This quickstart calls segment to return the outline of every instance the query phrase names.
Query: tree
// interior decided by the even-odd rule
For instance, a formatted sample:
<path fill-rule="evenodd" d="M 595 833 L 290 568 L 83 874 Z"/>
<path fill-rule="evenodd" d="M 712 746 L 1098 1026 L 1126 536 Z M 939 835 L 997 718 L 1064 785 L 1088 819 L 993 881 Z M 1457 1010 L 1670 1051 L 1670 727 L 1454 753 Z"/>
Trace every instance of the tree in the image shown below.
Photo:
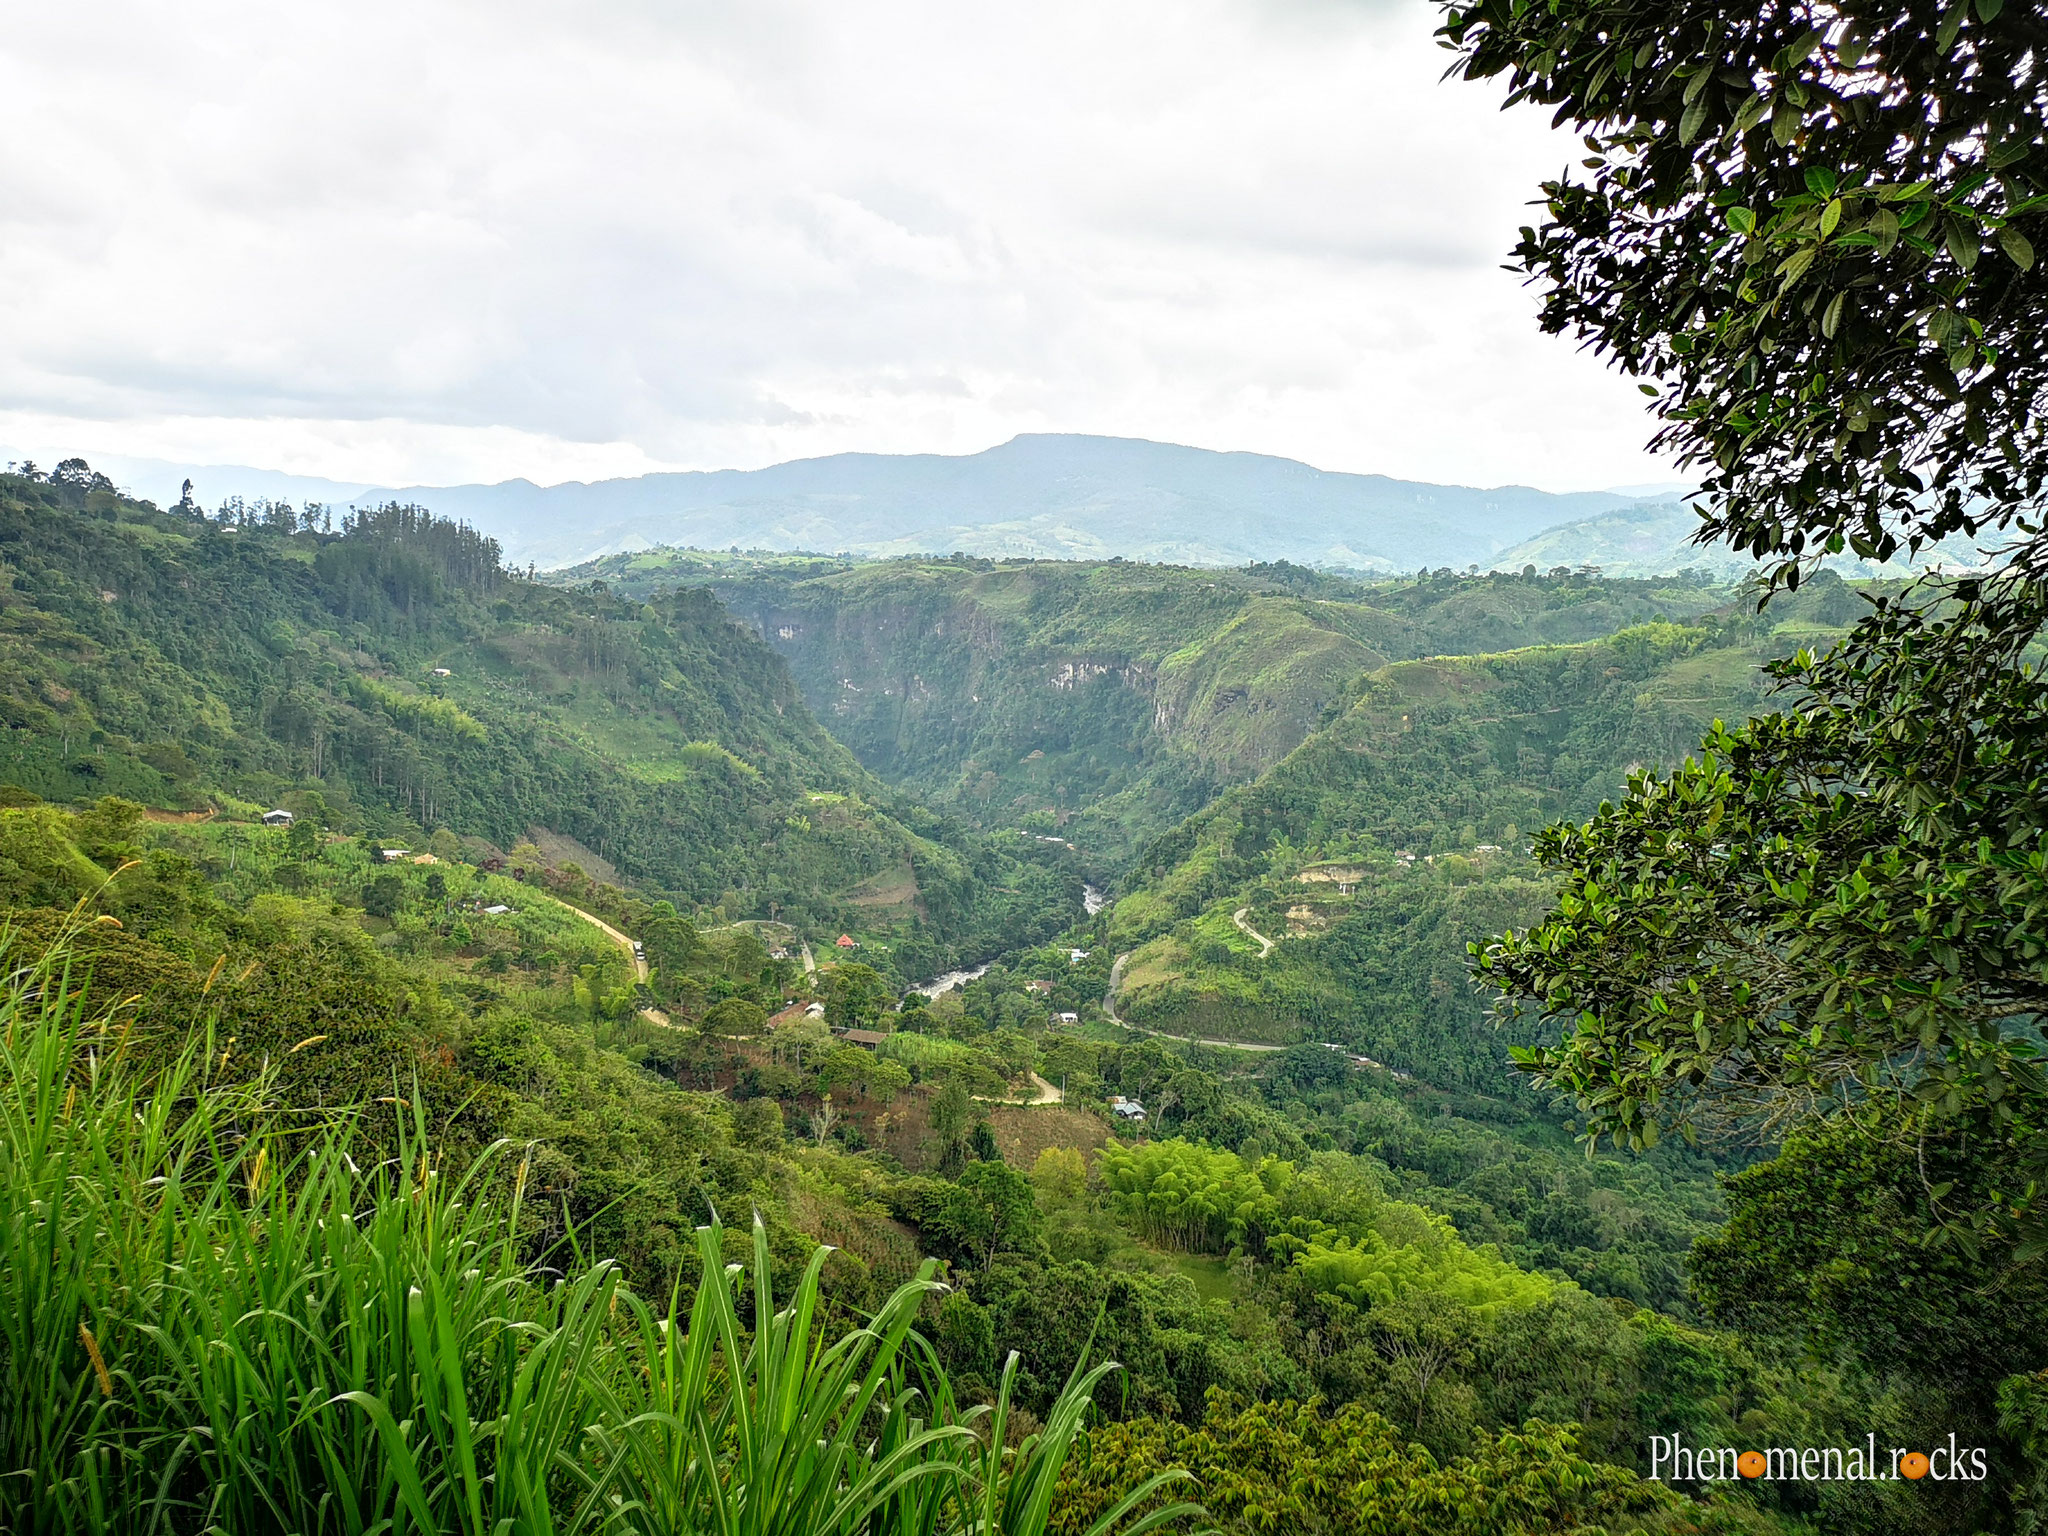
<path fill-rule="evenodd" d="M 774 1098 L 758 1097 L 745 1100 L 735 1107 L 733 1114 L 735 1138 L 743 1145 L 759 1148 L 774 1148 L 782 1145 L 785 1133 L 782 1107 Z"/>
<path fill-rule="evenodd" d="M 715 1004 L 702 1016 L 701 1029 L 706 1035 L 727 1036 L 750 1036 L 762 1033 L 766 1027 L 767 1013 L 757 1004 L 744 998 L 730 997 Z"/>
<path fill-rule="evenodd" d="M 388 919 L 395 915 L 404 898 L 404 885 L 400 875 L 388 870 L 376 874 L 364 887 L 361 900 L 364 912 L 373 917 Z"/>
<path fill-rule="evenodd" d="M 1548 918 L 1481 955 L 1481 974 L 1512 998 L 1570 1022 L 1564 1045 L 1523 1054 L 1518 1064 L 1578 1099 L 1590 1131 L 1642 1144 L 1707 1107 L 1731 1108 L 1755 1135 L 1872 1102 L 1895 1140 L 1965 1136 L 1998 1159 L 1974 1222 L 2027 1212 L 2043 1176 L 2044 1084 L 2025 1022 L 2048 996 L 2042 800 L 2048 700 L 2029 652 L 2047 616 L 2048 551 L 2030 514 L 2044 491 L 2048 298 L 2033 247 L 2048 201 L 2048 101 L 2036 64 L 2045 33 L 2032 7 L 1881 0 L 1765 8 L 1750 0 L 1705 0 L 1679 10 L 1641 0 L 1549 7 L 1485 0 L 1449 11 L 1443 31 L 1468 77 L 1509 76 L 1511 101 L 1541 101 L 1586 133 L 1590 178 L 1547 183 L 1548 221 L 1524 232 L 1515 259 L 1545 291 L 1544 327 L 1576 333 L 1632 374 L 1655 377 L 1663 445 L 1706 474 L 1701 531 L 1776 560 L 1775 579 L 1796 587 L 1802 562 L 1846 548 L 1879 560 L 1950 535 L 2014 529 L 2022 538 L 2001 575 L 1924 583 L 1907 601 L 1880 602 L 1827 657 L 1799 656 L 1773 669 L 1797 704 L 1709 738 L 1700 757 L 1669 777 L 1643 773 L 1585 829 L 1553 828 L 1537 844 L 1564 889 Z"/>
<path fill-rule="evenodd" d="M 666 976 L 679 977 L 699 961 L 704 949 L 703 942 L 693 924 L 670 909 L 642 922 L 639 931 L 649 962 Z"/>
<path fill-rule="evenodd" d="M 834 1107 L 830 1092 L 822 1095 L 818 1106 L 809 1116 L 809 1124 L 813 1139 L 819 1145 L 823 1147 L 840 1118 Z"/>
<path fill-rule="evenodd" d="M 1064 1203 L 1077 1199 L 1087 1187 L 1087 1166 L 1083 1154 L 1076 1148 L 1055 1146 L 1045 1148 L 1040 1154 L 1032 1170 L 1031 1179 L 1043 1199 L 1049 1203 Z"/>
<path fill-rule="evenodd" d="M 287 855 L 300 862 L 306 862 L 317 856 L 319 849 L 319 831 L 310 820 L 300 819 L 294 821 L 285 839 Z"/>
<path fill-rule="evenodd" d="M 929 1123 L 942 1171 L 950 1172 L 958 1170 L 964 1161 L 974 1118 L 972 1097 L 966 1086 L 957 1075 L 949 1075 L 932 1101 L 929 1111 Z"/>
<path fill-rule="evenodd" d="M 828 972 L 825 979 L 825 1003 L 828 1022 L 835 1028 L 872 1027 L 893 1000 L 894 994 L 877 971 L 867 965 L 852 962 L 837 965 Z"/>
<path fill-rule="evenodd" d="M 984 1268 L 1000 1251 L 1029 1251 L 1036 1246 L 1038 1234 L 1038 1213 L 1030 1181 L 1024 1175 L 998 1159 L 972 1163 L 959 1175 L 958 1186 L 972 1197 L 984 1213 L 986 1237 L 980 1260 Z"/>
<path fill-rule="evenodd" d="M 1782 7 L 1751 0 L 1597 0 L 1563 7 L 1483 0 L 1449 8 L 1442 32 L 1467 78 L 1509 77 L 1509 102 L 1540 102 L 1585 134 L 1588 177 L 1547 182 L 1548 221 L 1523 233 L 1514 260 L 1544 290 L 1543 329 L 1576 334 L 1645 383 L 1664 425 L 1657 443 L 1705 474 L 1703 533 L 1784 561 L 1845 546 L 1876 560 L 1948 535 L 2007 525 L 2042 494 L 2048 467 L 2041 398 L 2048 381 L 2048 291 L 2034 253 L 2048 208 L 2048 98 L 2037 64 L 2048 35 L 2034 6 L 1951 0 L 1836 0 Z"/>
<path fill-rule="evenodd" d="M 93 470 L 84 459 L 75 457 L 62 460 L 50 474 L 51 483 L 79 490 L 115 490 L 113 483 L 105 474 Z"/>
<path fill-rule="evenodd" d="M 2048 587 L 2025 574 L 1964 587 L 1956 610 L 1938 617 L 1886 602 L 1858 628 L 1855 642 L 1818 661 L 1803 654 L 1770 669 L 1805 695 L 1797 708 L 1712 733 L 1700 754 L 1667 778 L 1643 772 L 1585 827 L 1552 827 L 1537 839 L 1538 858 L 1565 875 L 1558 906 L 1544 921 L 1481 952 L 1478 972 L 1508 994 L 1577 1023 L 1563 1045 L 1518 1053 L 1521 1066 L 1580 1100 L 1590 1130 L 1641 1145 L 1704 1109 L 1775 1123 L 1875 1100 L 1892 1106 L 1898 1126 L 1919 1135 L 1918 1110 L 1951 1121 L 1975 1117 L 2024 1140 L 2038 1127 L 2044 1084 L 2030 1022 L 2048 1006 L 2048 876 L 2040 852 L 2048 835 L 2048 761 L 2035 746 L 2045 717 L 2038 676 L 2020 655 L 2035 624 L 2009 621 L 2048 606 Z"/>

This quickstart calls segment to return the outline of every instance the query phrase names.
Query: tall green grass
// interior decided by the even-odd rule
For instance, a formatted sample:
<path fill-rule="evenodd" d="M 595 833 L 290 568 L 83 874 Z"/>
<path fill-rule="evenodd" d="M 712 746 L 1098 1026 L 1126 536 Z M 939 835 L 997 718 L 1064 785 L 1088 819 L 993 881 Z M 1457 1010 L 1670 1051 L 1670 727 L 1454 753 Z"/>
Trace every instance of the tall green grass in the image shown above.
<path fill-rule="evenodd" d="M 0 932 L 0 1530 L 12 1532 L 561 1536 L 590 1532 L 779 1536 L 1038 1536 L 1106 1365 L 1076 1373 L 1038 1434 L 1009 1445 L 1009 1371 L 994 1408 L 962 1408 L 914 1324 L 936 1282 L 929 1264 L 861 1327 L 836 1332 L 819 1312 L 823 1249 L 780 1298 L 758 1218 L 746 1264 L 728 1263 L 721 1227 L 700 1230 L 697 1283 L 650 1303 L 601 1260 L 562 1274 L 531 1263 L 518 1238 L 527 1164 L 520 1149 L 500 1146 L 466 1169 L 442 1168 L 415 1113 L 392 1159 L 366 1167 L 352 1158 L 349 1115 L 297 1113 L 203 1031 L 172 1051 L 133 1036 L 125 1013 L 87 1013 L 63 948 L 32 954 Z M 1162 1494 L 1155 1479 L 1095 1527 L 1135 1536 L 1194 1511 L 1184 1504 L 1133 1514 Z M 406 1113 L 398 1097 L 363 1113 Z"/>

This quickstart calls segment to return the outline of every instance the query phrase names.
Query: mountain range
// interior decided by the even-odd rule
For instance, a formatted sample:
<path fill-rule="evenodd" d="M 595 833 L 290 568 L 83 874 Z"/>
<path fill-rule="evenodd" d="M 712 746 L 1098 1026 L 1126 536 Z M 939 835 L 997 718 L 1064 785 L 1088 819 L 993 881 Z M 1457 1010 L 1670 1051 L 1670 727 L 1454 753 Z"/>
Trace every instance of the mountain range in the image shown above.
<path fill-rule="evenodd" d="M 968 456 L 848 453 L 748 470 L 690 471 L 542 487 L 521 479 L 486 485 L 367 487 L 220 467 L 189 470 L 198 500 L 209 507 L 229 496 L 308 498 L 358 507 L 405 501 L 463 521 L 499 540 L 510 563 L 553 568 L 656 545 L 845 552 L 869 556 L 954 552 L 1006 558 L 1130 559 L 1219 567 L 1274 560 L 1376 572 L 1489 563 L 1497 553 L 1556 525 L 1628 507 L 1642 498 L 1613 492 L 1551 493 L 1519 485 L 1481 489 L 1329 471 L 1284 458 L 1101 436 L 1029 433 Z M 140 493 L 174 501 L 186 467 L 117 460 L 111 470 Z"/>

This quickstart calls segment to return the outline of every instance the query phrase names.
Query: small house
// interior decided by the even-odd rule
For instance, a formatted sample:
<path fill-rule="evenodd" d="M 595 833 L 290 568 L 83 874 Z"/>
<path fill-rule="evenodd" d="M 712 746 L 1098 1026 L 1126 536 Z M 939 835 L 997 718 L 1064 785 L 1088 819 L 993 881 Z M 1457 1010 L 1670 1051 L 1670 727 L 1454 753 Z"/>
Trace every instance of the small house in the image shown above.
<path fill-rule="evenodd" d="M 1064 1011 L 1057 1014 L 1057 1022 L 1062 1025 L 1073 1025 L 1078 1023 L 1078 1013 L 1069 1011 Z"/>
<path fill-rule="evenodd" d="M 380 850 L 381 861 L 387 863 L 396 863 L 407 859 L 410 855 L 410 850 L 403 848 L 385 848 Z"/>
<path fill-rule="evenodd" d="M 826 1011 L 824 1004 L 820 1002 L 812 1002 L 804 1009 L 804 1016 L 808 1019 L 820 1019 L 824 1018 Z"/>
<path fill-rule="evenodd" d="M 1025 982 L 1026 991 L 1048 996 L 1053 990 L 1053 983 L 1049 980 L 1032 979 Z"/>
<path fill-rule="evenodd" d="M 1110 1108 L 1114 1116 L 1125 1121 L 1137 1122 L 1145 1120 L 1145 1112 L 1140 1102 L 1120 1096 L 1110 1098 Z"/>
<path fill-rule="evenodd" d="M 273 827 L 289 827 L 295 822 L 295 814 L 288 809 L 276 808 L 265 813 L 261 819 L 263 825 Z"/>
<path fill-rule="evenodd" d="M 834 942 L 837 948 L 849 950 L 859 947 L 858 942 L 843 932 Z"/>
<path fill-rule="evenodd" d="M 888 1037 L 884 1033 L 867 1029 L 853 1028 L 845 1031 L 841 1037 L 846 1042 L 865 1049 L 875 1050 Z"/>
<path fill-rule="evenodd" d="M 507 905 L 501 903 L 485 906 L 481 911 L 486 915 L 505 915 L 513 913 L 514 909 Z"/>
<path fill-rule="evenodd" d="M 436 667 L 432 669 L 431 675 L 438 678 L 444 678 L 452 676 L 451 669 L 444 667 Z"/>
<path fill-rule="evenodd" d="M 1086 960 L 1091 952 L 1087 950 L 1075 948 L 1069 951 L 1070 964 L 1078 964 Z"/>

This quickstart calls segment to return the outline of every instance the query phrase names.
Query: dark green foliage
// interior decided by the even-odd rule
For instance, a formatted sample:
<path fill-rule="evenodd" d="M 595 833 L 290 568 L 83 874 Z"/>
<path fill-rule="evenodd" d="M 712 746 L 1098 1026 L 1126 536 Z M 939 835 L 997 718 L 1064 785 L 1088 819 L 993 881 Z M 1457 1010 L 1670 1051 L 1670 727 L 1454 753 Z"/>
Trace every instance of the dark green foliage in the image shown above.
<path fill-rule="evenodd" d="M 361 898 L 362 908 L 371 916 L 389 919 L 395 914 L 403 895 L 403 883 L 397 874 L 387 871 L 376 875 L 365 885 Z"/>
<path fill-rule="evenodd" d="M 1790 1130 L 1783 1154 L 1732 1182 L 1730 1230 L 1699 1249 L 1701 1298 L 1720 1316 L 1815 1338 L 1875 1383 L 1872 1416 L 1918 1435 L 1992 1435 L 1999 1377 L 2017 1453 L 2033 1451 L 2029 1383 L 2040 1367 L 2043 1144 L 2048 1092 L 2037 1060 L 2044 968 L 2042 594 L 2043 282 L 2034 252 L 2048 179 L 2035 7 L 1858 0 L 1791 10 L 1715 0 L 1680 11 L 1626 1 L 1551 8 L 1484 1 L 1450 10 L 1444 33 L 1469 76 L 1498 76 L 1589 132 L 1591 181 L 1548 184 L 1549 221 L 1524 233 L 1517 260 L 1546 286 L 1545 328 L 1575 331 L 1630 371 L 1657 376 L 1664 443 L 1707 472 L 1702 529 L 1779 563 L 1773 579 L 1790 588 L 1822 552 L 1881 558 L 1957 533 L 2017 532 L 2001 575 L 1930 583 L 1876 609 L 1818 661 L 1804 653 L 1774 670 L 1793 697 L 1781 712 L 1710 732 L 1700 758 L 1670 775 L 1644 774 L 1587 825 L 1545 833 L 1538 850 L 1563 879 L 1556 908 L 1482 955 L 1486 976 L 1521 1005 L 1565 1020 L 1569 1034 L 1521 1063 L 1577 1100 L 1592 1132 L 1641 1143 L 1710 1109 L 1760 1141 Z M 2038 1463 L 1987 1488 L 1832 1490 L 1829 1530 L 2031 1529 L 2004 1501 L 2034 1502 Z"/>
<path fill-rule="evenodd" d="M 1523 1058 L 1540 1080 L 1574 1095 L 1594 1132 L 1644 1141 L 1700 1104 L 1727 1112 L 1825 1113 L 1851 1084 L 1910 1123 L 1909 1105 L 1982 1122 L 2010 1151 L 2027 1155 L 2043 1129 L 2035 1018 L 2048 1000 L 2048 885 L 2041 854 L 2048 832 L 2048 760 L 2037 750 L 2048 713 L 2037 668 L 2024 658 L 2043 616 L 2043 585 L 2024 574 L 1963 588 L 1952 613 L 1882 603 L 1836 651 L 1772 668 L 1801 698 L 1795 708 L 1709 735 L 1701 755 L 1667 779 L 1646 775 L 1584 828 L 1556 827 L 1539 839 L 1539 856 L 1565 878 L 1557 909 L 1536 927 L 1510 936 L 1481 955 L 1482 974 L 1505 991 L 1576 1025 L 1564 1044 Z M 2033 1174 L 2015 1169 L 1989 1187 L 1994 1212 L 2018 1213 L 2029 1203 Z"/>
<path fill-rule="evenodd" d="M 1822 1356 L 1853 1359 L 1867 1376 L 1865 1414 L 1886 1444 L 1943 1443 L 1951 1431 L 1965 1444 L 1990 1446 L 2002 1467 L 2039 1466 L 2021 1425 L 2007 1444 L 1998 1419 L 2037 1367 L 2043 1318 L 2048 1318 L 2048 1278 L 2039 1264 L 2015 1264 L 2012 1240 L 1995 1238 L 1971 1251 L 1944 1240 L 1930 1210 L 1929 1189 L 1940 1186 L 1957 1207 L 1983 1202 L 1998 1176 L 2000 1150 L 1932 1123 L 1918 1145 L 1903 1141 L 1883 1116 L 1868 1112 L 1795 1137 L 1778 1157 L 1728 1181 L 1728 1226 L 1700 1241 L 1694 1260 L 1694 1288 L 1707 1315 L 1755 1337 L 1787 1337 Z M 1895 1489 L 1837 1490 L 1836 1523 L 1844 1530 L 1889 1530 L 1905 1519 L 1930 1532 L 2008 1528 L 2009 1476 L 1986 1486 L 1967 1484 L 1934 1498 L 1900 1499 Z"/>
<path fill-rule="evenodd" d="M 968 1163 L 956 1180 L 912 1179 L 897 1187 L 891 1202 L 900 1216 L 917 1227 L 922 1247 L 964 1270 L 984 1268 L 1000 1253 L 1034 1253 L 1039 1247 L 1037 1210 L 1029 1180 L 998 1159 Z"/>
<path fill-rule="evenodd" d="M 1145 838 L 1199 807 L 1221 784 L 1257 774 L 1299 743 L 1357 674 L 1388 659 L 1588 639 L 1645 619 L 1692 616 L 1716 602 L 1713 593 L 1679 583 L 1601 582 L 1578 576 L 1458 578 L 1443 570 L 1411 585 L 1368 585 L 1279 563 L 1226 572 L 1128 564 L 916 559 L 817 569 L 796 562 L 718 579 L 712 588 L 788 659 L 813 708 L 873 771 L 987 825 L 1073 842 L 1089 867 L 1104 873 Z M 623 590 L 648 595 L 700 571 L 637 557 L 605 566 Z"/>
<path fill-rule="evenodd" d="M 113 522 L 86 516 L 65 487 L 11 476 L 0 480 L 0 714 L 14 729 L 0 745 L 0 768 L 27 791 L 64 800 L 116 795 L 151 805 L 185 805 L 222 791 L 268 803 L 315 784 L 327 812 L 315 818 L 414 847 L 437 825 L 508 848 L 537 826 L 580 840 L 632 879 L 692 904 L 838 929 L 862 917 L 843 897 L 887 869 L 913 867 L 923 898 L 900 916 L 907 961 L 923 966 L 1010 935 L 1048 932 L 1068 919 L 1079 890 L 1035 850 L 969 839 L 912 806 L 881 806 L 879 788 L 810 716 L 783 666 L 703 592 L 676 593 L 651 604 L 532 586 L 497 567 L 495 546 L 466 529 L 396 506 L 355 516 L 337 534 L 260 522 L 230 526 L 123 502 Z"/>
<path fill-rule="evenodd" d="M 872 1028 L 894 1001 L 894 991 L 872 967 L 856 962 L 843 962 L 832 969 L 825 979 L 825 1003 L 827 1021 L 836 1028 Z"/>
<path fill-rule="evenodd" d="M 703 1015 L 702 1026 L 706 1033 L 727 1036 L 743 1036 L 759 1034 L 765 1028 L 767 1012 L 760 1004 L 741 997 L 729 997 L 711 1006 Z"/>

